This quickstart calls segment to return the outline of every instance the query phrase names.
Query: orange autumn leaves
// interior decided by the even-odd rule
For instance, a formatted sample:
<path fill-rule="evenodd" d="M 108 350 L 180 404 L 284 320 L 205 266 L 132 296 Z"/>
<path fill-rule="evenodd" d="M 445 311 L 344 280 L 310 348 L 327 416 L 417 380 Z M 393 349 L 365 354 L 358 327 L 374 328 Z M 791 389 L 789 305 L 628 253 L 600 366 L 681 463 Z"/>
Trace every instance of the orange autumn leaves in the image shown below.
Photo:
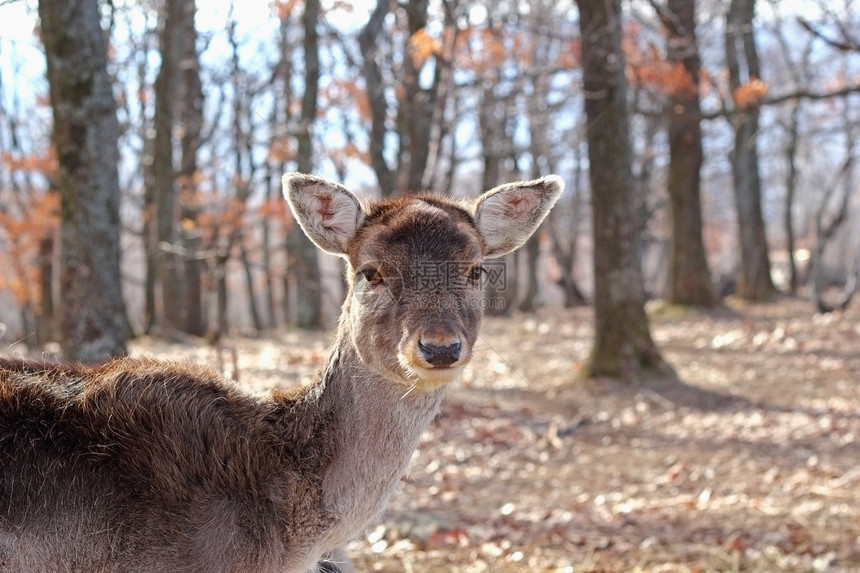
<path fill-rule="evenodd" d="M 734 92 L 733 97 L 736 106 L 740 108 L 752 107 L 760 103 L 761 99 L 765 96 L 768 90 L 768 85 L 760 79 L 754 77 L 745 84 L 741 85 Z"/>
<path fill-rule="evenodd" d="M 628 66 L 628 77 L 634 84 L 647 88 L 652 88 L 668 95 L 681 97 L 694 95 L 698 88 L 682 62 L 667 60 L 656 46 L 652 43 L 643 49 L 628 37 L 623 44 Z"/>
<path fill-rule="evenodd" d="M 726 91 L 720 86 L 726 82 L 723 74 L 716 77 L 703 69 L 699 72 L 698 87 L 681 61 L 670 61 L 661 50 L 652 42 L 644 42 L 640 36 L 639 26 L 631 25 L 625 29 L 623 48 L 627 64 L 628 79 L 635 85 L 674 97 L 684 98 L 694 96 L 698 91 L 700 95 L 714 89 L 722 94 L 722 99 L 727 100 Z M 752 77 L 749 81 L 735 89 L 730 98 L 736 108 L 745 108 L 758 105 L 769 90 L 769 85 L 758 77 Z"/>
<path fill-rule="evenodd" d="M 413 66 L 418 70 L 433 56 L 452 63 L 458 68 L 482 74 L 505 63 L 515 62 L 523 67 L 534 65 L 534 41 L 521 31 L 512 31 L 497 27 L 478 27 L 474 26 L 460 29 L 449 26 L 444 29 L 440 39 L 426 28 L 422 28 L 412 34 L 408 41 L 408 47 Z M 576 50 L 566 50 L 558 55 L 558 67 L 562 69 L 575 66 L 578 61 L 578 45 Z"/>
<path fill-rule="evenodd" d="M 520 31 L 509 31 L 495 27 L 472 27 L 461 29 L 446 27 L 440 39 L 426 28 L 421 28 L 410 37 L 408 42 L 409 54 L 415 68 L 420 69 L 432 56 L 454 62 L 460 68 L 473 70 L 479 73 L 513 60 L 524 66 L 533 65 L 534 50 L 533 41 Z M 700 90 L 709 90 L 720 83 L 703 69 L 697 83 L 693 80 L 682 62 L 668 60 L 663 52 L 654 43 L 643 41 L 638 25 L 628 25 L 624 31 L 623 48 L 627 62 L 627 77 L 635 85 L 674 97 L 690 97 Z M 768 92 L 768 84 L 754 76 L 748 82 L 734 90 L 731 98 L 737 108 L 743 108 L 757 105 Z M 560 69 L 570 69 L 579 66 L 581 54 L 579 38 L 572 38 L 566 45 L 566 49 L 557 53 L 557 62 L 544 62 L 545 66 L 555 64 Z"/>
<path fill-rule="evenodd" d="M 25 188 L 29 187 L 31 177 L 44 177 L 50 181 L 57 173 L 57 160 L 55 148 L 51 147 L 41 153 L 21 153 L 5 150 L 0 153 L 0 164 L 8 173 L 10 177 L 8 186 L 0 187 L 0 268 L 8 270 L 0 276 L 0 290 L 9 291 L 18 305 L 32 306 L 39 313 L 41 275 L 42 269 L 49 261 L 44 261 L 46 243 L 53 241 L 59 222 L 59 193 L 52 191 L 26 192 Z M 20 176 L 25 183 L 17 187 L 11 182 Z"/>
<path fill-rule="evenodd" d="M 2 246 L 0 250 L 0 265 L 9 271 L 0 276 L 0 290 L 10 291 L 17 304 L 37 306 L 42 297 L 38 290 L 41 285 L 41 273 L 44 262 L 39 260 L 43 253 L 42 244 L 46 241 L 52 241 L 58 224 L 59 206 L 59 194 L 55 192 L 33 193 L 27 196 L 27 204 L 20 210 L 0 209 L 0 239 Z"/>
<path fill-rule="evenodd" d="M 429 57 L 437 55 L 441 52 L 442 43 L 431 35 L 426 28 L 422 28 L 417 31 L 409 38 L 408 43 L 409 52 L 412 59 L 413 64 L 416 69 L 420 69 Z"/>

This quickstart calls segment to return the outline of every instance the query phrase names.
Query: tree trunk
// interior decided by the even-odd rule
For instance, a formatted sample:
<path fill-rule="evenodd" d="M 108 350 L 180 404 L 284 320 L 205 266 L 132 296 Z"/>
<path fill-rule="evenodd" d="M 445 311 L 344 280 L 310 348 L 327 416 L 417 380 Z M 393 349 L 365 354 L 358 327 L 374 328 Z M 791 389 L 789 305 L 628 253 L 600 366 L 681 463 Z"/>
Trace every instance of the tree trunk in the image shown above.
<path fill-rule="evenodd" d="M 586 304 L 586 297 L 579 288 L 575 279 L 575 271 L 577 259 L 577 239 L 579 232 L 579 204 L 580 199 L 578 193 L 573 196 L 572 203 L 571 226 L 566 229 L 557 223 L 560 218 L 558 207 L 550 214 L 551 236 L 551 249 L 554 258 L 559 267 L 560 274 L 557 283 L 562 289 L 564 294 L 564 307 L 568 309 Z"/>
<path fill-rule="evenodd" d="M 585 102 L 592 202 L 595 288 L 595 339 L 584 374 L 588 377 L 606 376 L 631 379 L 651 371 L 665 371 L 667 367 L 651 337 L 648 318 L 644 309 L 645 297 L 641 267 L 637 252 L 637 244 L 642 228 L 639 218 L 631 171 L 632 155 L 629 133 L 623 53 L 621 49 L 621 0 L 577 0 L 580 12 Z"/>
<path fill-rule="evenodd" d="M 266 319 L 264 328 L 273 329 L 278 325 L 275 300 L 275 286 L 272 256 L 272 217 L 267 214 L 262 217 L 261 226 L 262 256 L 262 266 L 264 290 L 263 296 Z M 267 183 L 266 202 L 272 202 L 279 196 L 280 173 L 275 173 L 271 166 L 267 166 L 267 174 L 266 179 Z"/>
<path fill-rule="evenodd" d="M 430 147 L 431 128 L 435 106 L 435 89 L 422 89 L 419 80 L 420 70 L 411 56 L 410 41 L 414 34 L 427 25 L 428 0 L 410 0 L 402 4 L 407 14 L 407 29 L 409 33 L 403 50 L 403 97 L 399 104 L 398 114 L 400 118 L 401 153 L 398 155 L 405 164 L 401 166 L 400 175 L 405 178 L 404 189 L 411 191 L 420 190 L 423 185 Z"/>
<path fill-rule="evenodd" d="M 141 234 L 144 253 L 144 301 L 143 332 L 148 335 L 152 333 L 158 319 L 157 275 L 158 271 L 157 254 L 157 223 L 155 217 L 157 206 L 155 187 L 153 179 L 152 166 L 154 154 L 154 138 L 148 135 L 154 131 L 154 114 L 148 113 L 148 106 L 144 97 L 140 99 L 139 111 L 142 122 L 140 130 L 140 136 L 143 143 L 143 175 L 144 179 Z M 138 68 L 138 80 L 141 85 L 145 85 L 148 68 L 145 64 L 140 64 Z M 148 58 L 141 58 L 146 62 Z"/>
<path fill-rule="evenodd" d="M 816 241 L 811 260 L 811 299 L 819 313 L 827 313 L 837 309 L 844 310 L 850 303 L 856 290 L 860 271 L 860 248 L 853 266 L 849 267 L 843 291 L 837 302 L 831 303 L 824 300 L 823 286 L 824 256 L 827 247 L 834 239 L 837 233 L 846 221 L 848 221 L 852 195 L 855 188 L 855 150 L 857 138 L 846 116 L 845 126 L 846 144 L 846 156 L 835 180 L 832 184 L 824 187 L 821 192 L 821 199 L 815 216 Z M 833 197 L 839 188 L 843 190 L 835 211 L 828 217 L 829 207 Z"/>
<path fill-rule="evenodd" d="M 574 171 L 568 184 L 566 194 L 567 198 L 562 200 L 549 215 L 551 229 L 551 248 L 553 256 L 559 266 L 560 275 L 557 282 L 564 292 L 564 308 L 571 308 L 586 304 L 586 297 L 579 288 L 575 279 L 575 273 L 577 258 L 577 245 L 580 226 L 582 204 L 584 200 L 582 188 L 583 158 L 583 146 L 579 141 L 572 145 L 572 159 L 574 163 Z M 570 221 L 569 226 L 565 227 L 561 222 L 565 215 L 569 215 Z"/>
<path fill-rule="evenodd" d="M 54 263 L 55 245 L 54 234 L 50 233 L 39 241 L 39 274 L 41 289 L 39 305 L 39 310 L 37 314 L 37 344 L 41 346 L 47 342 L 56 340 L 56 328 L 54 294 Z"/>
<path fill-rule="evenodd" d="M 239 242 L 240 258 L 243 268 L 248 296 L 249 310 L 255 331 L 259 333 L 264 329 L 257 303 L 255 292 L 256 292 L 254 276 L 250 258 L 243 238 Z"/>
<path fill-rule="evenodd" d="M 275 277 L 276 267 L 272 249 L 285 247 L 282 229 L 289 233 L 290 225 L 282 226 L 280 217 L 266 216 L 261 232 L 264 244 L 263 264 L 265 276 L 266 293 L 265 297 L 269 328 L 274 328 L 281 322 L 292 324 L 291 313 L 290 267 Z M 269 125 L 286 125 L 290 123 L 295 95 L 292 88 L 293 82 L 294 65 L 291 56 L 295 49 L 293 42 L 293 32 L 289 18 L 282 17 L 279 26 L 277 47 L 280 57 L 272 78 L 274 92 L 279 94 L 278 103 L 272 106 Z M 288 156 L 284 154 L 267 162 L 267 200 L 271 202 L 277 200 L 283 208 L 281 189 L 281 177 L 288 169 L 287 164 Z M 276 130 L 271 131 L 272 140 L 270 145 L 285 144 L 279 139 L 285 137 Z M 276 284 L 280 283 L 281 305 L 281 313 L 277 308 Z"/>
<path fill-rule="evenodd" d="M 107 71 L 107 49 L 105 35 L 100 25 L 100 12 L 97 0 L 39 0 L 39 10 L 54 121 L 53 138 L 58 158 L 57 184 L 61 199 L 59 274 L 62 294 L 60 326 L 64 353 L 69 360 L 97 361 L 126 354 L 126 325 L 120 273 L 120 234 L 118 160 L 118 124 L 110 77 Z"/>
<path fill-rule="evenodd" d="M 215 281 L 216 299 L 216 323 L 214 331 L 210 328 L 209 338 L 216 343 L 228 332 L 229 322 L 227 313 L 228 309 L 227 265 L 229 258 L 229 254 L 220 254 L 215 256 L 214 263 L 214 269 L 212 275 Z"/>
<path fill-rule="evenodd" d="M 366 85 L 366 90 L 371 112 L 371 128 L 369 144 L 369 152 L 371 165 L 376 175 L 382 197 L 392 196 L 396 191 L 395 174 L 389 166 L 384 154 L 387 131 L 386 125 L 388 110 L 385 95 L 385 86 L 378 60 L 379 52 L 377 41 L 381 37 L 385 20 L 390 10 L 391 0 L 377 0 L 377 4 L 366 25 L 359 34 L 358 40 L 362 56 L 362 71 Z"/>
<path fill-rule="evenodd" d="M 500 183 L 501 173 L 501 153 L 498 147 L 498 135 L 504 128 L 504 103 L 499 101 L 493 92 L 492 84 L 495 83 L 490 80 L 489 85 L 484 86 L 481 91 L 482 97 L 478 112 L 479 129 L 481 134 L 483 168 L 482 175 L 482 186 L 481 191 L 489 190 Z"/>
<path fill-rule="evenodd" d="M 298 171 L 311 174 L 314 165 L 312 131 L 318 108 L 318 91 L 320 68 L 317 26 L 320 10 L 320 0 L 307 0 L 302 18 L 304 33 L 303 49 L 305 57 L 305 68 L 304 79 L 305 91 L 302 101 L 300 124 L 297 136 L 298 144 Z M 287 239 L 287 250 L 290 255 L 291 269 L 295 276 L 296 299 L 296 324 L 302 328 L 320 328 L 322 324 L 322 285 L 317 250 L 298 225 L 293 225 Z"/>
<path fill-rule="evenodd" d="M 670 157 L 667 187 L 670 203 L 671 230 L 668 302 L 679 304 L 709 306 L 716 302 L 703 241 L 700 195 L 700 172 L 703 160 L 702 137 L 700 122 L 699 82 L 700 66 L 695 28 L 695 0 L 668 0 L 668 9 L 659 11 L 663 27 L 667 30 L 667 52 L 669 61 L 684 67 L 685 83 L 673 87 L 675 91 L 671 94 L 669 124 L 668 128 Z"/>
<path fill-rule="evenodd" d="M 794 229 L 793 214 L 798 177 L 797 160 L 797 153 L 799 138 L 799 122 L 800 102 L 795 100 L 792 104 L 788 129 L 789 133 L 788 143 L 785 152 L 788 165 L 788 170 L 786 174 L 786 193 L 783 217 L 784 230 L 785 234 L 789 276 L 788 283 L 788 289 L 791 295 L 797 294 L 799 280 L 795 256 L 796 243 Z"/>
<path fill-rule="evenodd" d="M 504 132 L 506 120 L 506 103 L 495 96 L 493 88 L 497 78 L 490 76 L 481 90 L 481 103 L 478 110 L 478 119 L 481 138 L 483 166 L 481 191 L 488 190 L 501 183 L 501 172 L 502 150 L 499 143 L 499 134 Z M 503 273 L 503 280 L 487 280 L 485 287 L 485 297 L 490 303 L 485 311 L 487 315 L 498 316 L 507 314 L 515 310 L 517 299 L 517 253 L 511 253 L 495 263 Z"/>
<path fill-rule="evenodd" d="M 182 56 L 182 41 L 180 24 L 182 20 L 182 0 L 167 0 L 160 13 L 159 51 L 161 56 L 161 63 L 154 87 L 155 108 L 152 153 L 148 167 L 147 187 L 151 187 L 151 195 L 154 206 L 154 237 L 149 238 L 156 275 L 157 288 L 160 292 L 161 306 L 154 321 L 175 328 L 181 328 L 181 287 L 176 250 L 168 247 L 175 246 L 176 196 L 175 186 L 176 174 L 172 134 L 176 119 L 177 92 L 179 83 L 179 67 Z"/>
<path fill-rule="evenodd" d="M 168 0 L 180 3 L 181 20 L 175 24 L 182 30 L 181 38 L 180 91 L 178 117 L 181 129 L 180 146 L 181 159 L 178 172 L 179 192 L 178 202 L 180 213 L 179 238 L 186 256 L 182 262 L 184 294 L 183 301 L 183 330 L 192 335 L 203 336 L 206 331 L 202 301 L 202 283 L 203 263 L 198 255 L 201 247 L 201 237 L 198 223 L 199 211 L 197 151 L 200 147 L 204 120 L 203 115 L 204 99 L 200 74 L 200 64 L 196 46 L 197 34 L 194 22 L 196 9 L 194 0 Z"/>
<path fill-rule="evenodd" d="M 739 237 L 740 263 L 738 282 L 738 296 L 746 300 L 763 300 L 777 292 L 771 278 L 768 248 L 761 203 L 761 188 L 757 144 L 760 111 L 757 103 L 753 102 L 742 107 L 734 117 L 735 144 L 731 157 L 733 181 L 737 212 Z M 730 87 L 734 95 L 743 84 L 761 79 L 760 66 L 755 44 L 753 21 L 755 10 L 755 0 L 731 0 L 726 19 L 725 45 Z M 742 75 L 742 67 L 746 73 Z"/>
<path fill-rule="evenodd" d="M 457 112 L 448 108 L 456 106 L 456 86 L 454 72 L 454 55 L 460 42 L 461 32 L 456 14 L 450 5 L 443 3 L 445 15 L 442 44 L 440 49 L 441 54 L 436 60 L 432 97 L 432 121 L 429 121 L 428 150 L 424 178 L 421 187 L 432 189 L 451 189 L 453 177 L 447 181 L 447 176 L 457 163 L 453 131 L 456 127 L 455 122 L 445 119 L 449 117 L 457 117 Z M 448 167 L 443 169 L 447 159 Z M 449 153 L 445 153 L 446 147 Z"/>
<path fill-rule="evenodd" d="M 555 162 L 548 137 L 552 120 L 552 116 L 548 111 L 543 114 L 532 114 L 529 118 L 529 132 L 531 163 L 531 178 L 538 178 L 549 173 L 555 172 Z M 527 256 L 526 263 L 526 285 L 524 295 L 520 301 L 518 309 L 522 312 L 533 312 L 539 307 L 540 282 L 539 272 L 540 250 L 540 235 L 536 231 L 528 240 L 522 252 Z M 531 84 L 531 97 L 536 101 L 549 101 L 550 79 L 547 74 L 539 72 L 529 79 Z M 536 48 L 535 55 L 537 61 L 549 60 L 550 46 L 541 41 Z"/>
<path fill-rule="evenodd" d="M 522 312 L 534 312 L 538 306 L 539 283 L 538 270 L 538 265 L 540 250 L 540 241 L 536 232 L 529 239 L 526 243 L 524 250 L 526 257 L 526 279 L 525 292 L 519 303 L 518 310 Z"/>
<path fill-rule="evenodd" d="M 562 289 L 564 294 L 564 308 L 572 308 L 586 304 L 586 298 L 576 283 L 574 276 L 574 272 L 576 260 L 576 226 L 568 234 L 558 229 L 552 232 L 552 242 L 551 246 L 553 255 L 559 267 L 560 276 L 557 283 Z M 566 248 L 562 242 L 561 237 L 568 237 Z"/>
<path fill-rule="evenodd" d="M 147 334 L 151 333 L 158 319 L 158 309 L 156 288 L 158 271 L 157 254 L 156 224 L 153 215 L 156 209 L 156 203 L 152 189 L 148 185 L 144 192 L 144 202 L 142 234 L 145 254 L 144 301 L 143 333 Z"/>
<path fill-rule="evenodd" d="M 799 174 L 797 159 L 800 137 L 801 99 L 790 102 L 789 116 L 784 127 L 787 132 L 787 139 L 785 153 L 787 168 L 785 183 L 785 199 L 783 215 L 783 230 L 785 234 L 786 250 L 788 266 L 788 290 L 791 295 L 796 295 L 801 279 L 795 255 L 796 247 L 796 238 L 794 224 L 794 213 Z M 786 59 L 787 66 L 793 81 L 795 90 L 808 83 L 811 75 L 810 66 L 814 60 L 811 55 L 816 44 L 815 40 L 807 40 L 800 56 L 795 62 L 791 56 Z M 776 31 L 776 38 L 784 55 L 793 54 L 796 49 L 796 38 L 781 27 Z"/>

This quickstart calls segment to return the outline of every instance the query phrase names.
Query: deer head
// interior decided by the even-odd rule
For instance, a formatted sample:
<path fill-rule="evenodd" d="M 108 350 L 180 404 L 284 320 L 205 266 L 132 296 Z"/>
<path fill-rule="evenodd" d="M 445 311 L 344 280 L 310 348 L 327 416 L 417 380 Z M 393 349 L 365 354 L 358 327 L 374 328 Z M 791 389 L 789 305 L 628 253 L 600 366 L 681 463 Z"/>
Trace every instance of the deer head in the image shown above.
<path fill-rule="evenodd" d="M 429 391 L 453 380 L 470 360 L 486 301 L 482 294 L 485 260 L 505 255 L 521 246 L 537 228 L 563 191 L 563 181 L 557 176 L 503 185 L 486 192 L 471 203 L 461 203 L 434 194 L 417 194 L 364 204 L 342 185 L 313 176 L 291 172 L 283 177 L 284 193 L 295 217 L 308 237 L 322 250 L 345 258 L 349 289 L 341 317 L 340 334 L 349 339 L 365 365 L 388 380 L 411 391 Z"/>

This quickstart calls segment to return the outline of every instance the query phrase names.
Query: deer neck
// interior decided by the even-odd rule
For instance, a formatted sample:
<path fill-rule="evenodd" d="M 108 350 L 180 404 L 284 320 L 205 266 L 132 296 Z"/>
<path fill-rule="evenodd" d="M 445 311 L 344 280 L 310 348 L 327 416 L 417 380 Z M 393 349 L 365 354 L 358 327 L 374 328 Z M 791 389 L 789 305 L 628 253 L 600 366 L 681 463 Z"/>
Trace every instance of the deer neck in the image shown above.
<path fill-rule="evenodd" d="M 392 382 L 370 368 L 361 360 L 348 333 L 342 327 L 318 385 L 321 389 L 316 405 L 333 421 L 334 435 L 329 437 L 331 450 L 330 461 L 323 473 L 323 501 L 327 509 L 333 513 L 338 522 L 330 537 L 341 544 L 381 513 L 407 468 L 422 433 L 438 412 L 444 395 L 444 387 L 428 392 L 407 392 L 408 388 Z"/>

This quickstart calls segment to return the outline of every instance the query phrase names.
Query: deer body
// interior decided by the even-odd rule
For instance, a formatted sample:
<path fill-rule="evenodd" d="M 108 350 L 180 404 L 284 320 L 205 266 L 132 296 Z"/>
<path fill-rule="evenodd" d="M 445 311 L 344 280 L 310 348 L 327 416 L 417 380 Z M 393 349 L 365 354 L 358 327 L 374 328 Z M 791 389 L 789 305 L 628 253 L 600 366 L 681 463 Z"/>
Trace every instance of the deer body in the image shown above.
<path fill-rule="evenodd" d="M 302 572 L 312 570 L 322 555 L 345 543 L 381 513 L 406 469 L 421 434 L 440 409 L 445 387 L 469 360 L 480 322 L 480 262 L 516 248 L 533 232 L 561 192 L 561 181 L 554 177 L 496 188 L 469 207 L 432 196 L 404 198 L 362 206 L 348 190 L 314 176 L 285 175 L 285 193 L 300 224 L 317 246 L 346 258 L 349 287 L 332 352 L 315 381 L 302 389 L 253 395 L 201 367 L 129 358 L 94 366 L 42 364 L 16 359 L 0 359 L 0 573 L 91 572 Z"/>

